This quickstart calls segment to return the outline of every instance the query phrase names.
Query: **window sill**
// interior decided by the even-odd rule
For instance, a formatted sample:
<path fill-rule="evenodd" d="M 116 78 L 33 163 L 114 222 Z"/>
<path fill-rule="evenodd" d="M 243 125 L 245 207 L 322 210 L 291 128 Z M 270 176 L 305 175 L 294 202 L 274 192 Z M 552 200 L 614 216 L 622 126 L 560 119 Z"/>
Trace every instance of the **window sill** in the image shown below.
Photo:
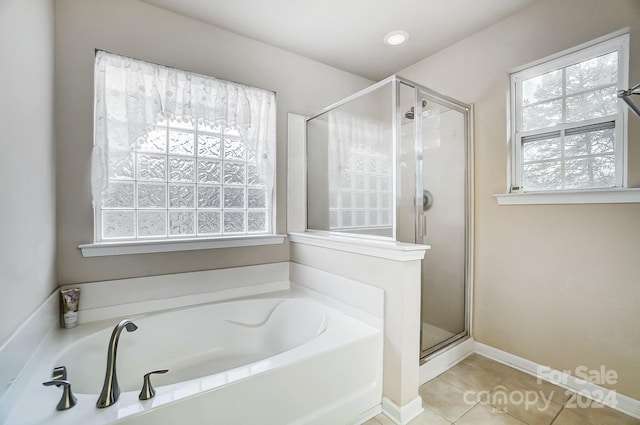
<path fill-rule="evenodd" d="M 212 239 L 190 239 L 142 241 L 110 242 L 104 242 L 79 245 L 79 248 L 82 252 L 83 257 L 91 257 L 121 255 L 167 252 L 198 250 L 221 248 L 240 247 L 282 244 L 286 235 L 259 235 L 247 236 L 227 237 Z"/>
<path fill-rule="evenodd" d="M 498 194 L 494 195 L 499 205 L 525 205 L 574 204 L 621 203 L 640 203 L 640 188 L 627 188 L 623 189 L 612 189 L 573 191 L 543 192 L 513 193 L 507 194 Z"/>

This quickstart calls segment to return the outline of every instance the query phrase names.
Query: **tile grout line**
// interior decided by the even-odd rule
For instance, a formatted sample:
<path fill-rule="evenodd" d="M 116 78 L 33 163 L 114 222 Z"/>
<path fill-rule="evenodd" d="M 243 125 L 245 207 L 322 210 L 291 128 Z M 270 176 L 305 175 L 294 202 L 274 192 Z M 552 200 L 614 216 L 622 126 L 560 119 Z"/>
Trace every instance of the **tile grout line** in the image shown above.
<path fill-rule="evenodd" d="M 547 392 L 551 391 L 550 397 L 556 392 L 555 387 L 559 386 L 555 382 L 544 380 L 532 386 L 527 380 L 523 381 L 517 377 L 514 378 L 515 382 L 508 381 L 516 372 L 520 372 L 531 377 L 541 379 L 535 375 L 519 369 L 508 364 L 503 363 L 479 354 L 483 358 L 495 363 L 503 365 L 509 368 L 505 375 L 501 376 L 501 372 L 490 367 L 491 363 L 473 362 L 466 362 L 467 357 L 456 364 L 464 363 L 466 367 L 470 367 L 466 374 L 461 374 L 451 373 L 453 383 L 441 377 L 452 368 L 429 380 L 439 379 L 441 383 L 451 387 L 466 394 L 471 393 L 477 393 L 479 390 L 471 390 L 460 387 L 464 384 L 465 378 L 476 371 L 491 374 L 500 378 L 492 387 L 489 391 L 490 395 L 498 386 L 507 384 L 513 388 L 511 392 L 516 391 L 531 391 L 538 390 Z M 561 414 L 566 410 L 577 415 L 590 423 L 595 423 L 595 419 L 586 412 L 580 409 L 571 409 L 566 406 L 572 399 L 572 397 L 579 396 L 579 393 L 570 389 L 559 387 L 566 390 L 565 393 L 569 398 L 559 402 L 550 398 L 549 401 L 555 405 L 560 406 L 554 417 L 546 417 L 545 422 L 549 420 L 548 425 L 552 425 L 557 422 Z M 491 398 L 485 401 L 478 398 L 474 404 L 453 421 L 450 421 L 425 404 L 425 407 L 434 412 L 439 416 L 454 425 L 480 404 L 494 409 L 499 407 L 491 404 Z M 525 420 L 516 416 L 507 410 L 505 413 L 512 418 L 522 423 L 529 424 L 530 419 Z M 540 389 L 538 385 L 543 383 L 550 384 L 555 388 Z M 618 413 L 625 414 L 612 409 Z"/>
<path fill-rule="evenodd" d="M 565 405 L 563 404 L 561 408 L 553 419 L 550 423 L 550 425 L 553 425 L 554 423 L 560 415 L 564 410 L 565 409 Z"/>
<path fill-rule="evenodd" d="M 427 406 L 424 406 L 424 402 L 423 404 L 423 408 L 427 409 L 435 414 L 439 417 L 448 422 L 451 424 L 453 424 L 454 423 L 450 421 L 446 418 L 434 410 Z"/>
<path fill-rule="evenodd" d="M 504 365 L 511 369 L 511 371 L 500 379 L 493 387 L 490 392 L 491 392 L 498 386 L 505 382 L 518 370 L 508 365 Z M 484 404 L 491 407 L 493 409 L 498 406 L 494 406 L 489 402 L 483 403 L 479 401 L 471 407 L 472 408 L 463 413 L 463 414 L 455 420 L 457 421 L 459 420 L 468 413 L 479 404 Z M 460 363 L 464 363 L 468 366 L 481 371 L 497 374 L 491 370 L 487 369 L 481 367 L 470 363 L 464 362 L 464 358 Z M 561 404 L 561 408 L 558 412 L 549 423 L 549 425 L 552 425 L 561 411 L 565 408 L 566 401 L 565 404 Z M 528 425 L 524 420 L 513 415 L 507 411 L 508 412 L 500 412 L 503 414 L 505 413 L 516 420 Z M 444 381 L 448 384 L 465 392 L 465 393 L 472 392 L 465 389 L 459 387 L 454 384 Z M 520 390 L 527 391 L 528 389 L 518 385 L 513 384 L 513 386 Z M 454 425 L 456 423 L 451 423 Z"/>
<path fill-rule="evenodd" d="M 450 423 L 454 425 L 455 425 L 455 423 L 459 421 L 461 419 L 480 403 L 480 401 L 477 401 L 476 403 L 471 406 L 471 408 L 470 408 L 464 412 L 452 422 Z"/>
<path fill-rule="evenodd" d="M 556 414 L 549 423 L 548 425 L 552 425 L 553 423 L 557 418 L 562 410 L 564 410 L 566 402 L 562 404 L 557 403 L 555 404 L 559 404 L 561 407 Z M 506 376 L 501 383 L 502 383 L 506 382 L 508 378 L 514 374 L 518 370 L 512 367 L 513 371 Z M 512 415 L 507 411 L 507 414 L 512 417 L 524 423 L 528 423 L 522 419 Z M 527 391 L 528 389 L 526 388 L 522 388 L 521 386 L 513 384 L 514 386 L 520 390 Z M 551 400 L 549 400 L 553 403 L 556 403 Z"/>
<path fill-rule="evenodd" d="M 461 360 L 458 364 L 463 363 L 468 366 L 479 371 L 486 372 L 493 374 L 497 374 L 495 372 L 467 362 L 465 362 L 466 358 Z M 454 425 L 467 414 L 478 405 L 482 403 L 479 399 L 468 409 L 464 412 L 452 422 L 449 422 Z M 458 386 L 443 379 L 443 382 L 453 387 L 466 393 L 472 393 L 474 392 Z M 494 385 L 492 389 L 503 382 L 516 371 L 516 370 L 508 366 L 509 368 L 513 370 L 503 377 Z M 434 378 L 435 379 L 443 375 L 446 371 Z M 521 420 L 511 415 L 508 415 L 518 420 Z M 489 403 L 486 404 L 491 406 Z M 444 419 L 448 421 L 445 417 Z"/>

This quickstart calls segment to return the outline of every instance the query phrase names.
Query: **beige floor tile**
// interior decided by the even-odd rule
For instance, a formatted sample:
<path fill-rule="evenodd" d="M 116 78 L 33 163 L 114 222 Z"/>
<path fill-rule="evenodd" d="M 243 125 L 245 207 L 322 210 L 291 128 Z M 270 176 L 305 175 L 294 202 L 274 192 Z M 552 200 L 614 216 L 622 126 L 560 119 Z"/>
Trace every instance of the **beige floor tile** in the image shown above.
<path fill-rule="evenodd" d="M 564 405 L 565 403 L 573 393 L 570 392 L 558 386 L 542 380 L 538 380 L 538 378 L 520 371 L 516 371 L 506 378 L 505 382 L 510 383 L 520 388 L 533 390 L 544 394 L 546 398 L 550 398 L 556 403 Z"/>
<path fill-rule="evenodd" d="M 516 369 L 493 360 L 483 356 L 476 353 L 474 353 L 469 356 L 465 358 L 462 362 L 494 373 L 502 377 L 506 377 L 516 371 Z"/>
<path fill-rule="evenodd" d="M 465 398 L 465 392 L 462 390 L 438 378 L 428 382 L 419 388 L 419 393 L 423 401 L 423 406 L 432 410 L 449 421 L 453 422 L 477 403 L 475 397 L 469 396 Z"/>
<path fill-rule="evenodd" d="M 554 402 L 543 393 L 536 390 L 520 388 L 508 382 L 503 382 L 495 387 L 489 396 L 483 401 L 504 412 L 521 420 L 529 425 L 550 425 L 563 406 Z"/>
<path fill-rule="evenodd" d="M 375 419 L 382 425 L 395 425 L 394 422 L 385 415 L 383 414 L 381 414 L 375 417 Z"/>
<path fill-rule="evenodd" d="M 446 420 L 431 409 L 425 407 L 425 409 L 423 413 L 409 423 L 409 425 L 451 425 L 451 422 Z"/>
<path fill-rule="evenodd" d="M 506 413 L 501 412 L 488 405 L 482 404 L 478 404 L 462 416 L 459 420 L 455 422 L 455 425 L 527 425 L 527 424 L 513 417 Z"/>
<path fill-rule="evenodd" d="M 409 425 L 451 425 L 451 423 L 430 409 L 425 407 L 425 409 L 423 413 L 409 423 Z M 384 415 L 380 414 L 373 419 L 362 425 L 395 425 L 391 420 Z"/>
<path fill-rule="evenodd" d="M 569 409 L 563 409 L 551 425 L 599 425 L 595 423 Z"/>
<path fill-rule="evenodd" d="M 439 378 L 463 390 L 479 393 L 485 391 L 490 391 L 496 385 L 504 380 L 504 376 L 502 376 L 493 372 L 470 365 L 470 364 L 461 362 L 456 365 L 438 377 Z"/>
<path fill-rule="evenodd" d="M 602 425 L 640 425 L 640 420 L 624 414 L 623 413 L 583 397 L 575 396 L 568 400 L 563 410 L 572 411 L 593 422 Z"/>

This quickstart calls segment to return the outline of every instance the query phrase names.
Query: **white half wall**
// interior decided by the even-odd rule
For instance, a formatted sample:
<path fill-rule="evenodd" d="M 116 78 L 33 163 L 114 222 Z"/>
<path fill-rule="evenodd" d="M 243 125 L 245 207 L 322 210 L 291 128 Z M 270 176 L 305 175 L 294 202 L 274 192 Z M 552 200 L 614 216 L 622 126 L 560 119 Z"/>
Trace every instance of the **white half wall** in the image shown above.
<path fill-rule="evenodd" d="M 413 250 L 401 250 L 392 243 L 379 243 L 373 251 L 370 245 L 360 240 L 302 233 L 289 234 L 291 242 L 291 261 L 295 263 L 379 288 L 384 291 L 384 386 L 383 395 L 400 407 L 414 400 L 418 395 L 418 376 L 420 341 L 420 258 L 428 247 L 420 245 L 411 245 Z M 317 287 L 317 291 L 324 292 L 326 288 Z"/>

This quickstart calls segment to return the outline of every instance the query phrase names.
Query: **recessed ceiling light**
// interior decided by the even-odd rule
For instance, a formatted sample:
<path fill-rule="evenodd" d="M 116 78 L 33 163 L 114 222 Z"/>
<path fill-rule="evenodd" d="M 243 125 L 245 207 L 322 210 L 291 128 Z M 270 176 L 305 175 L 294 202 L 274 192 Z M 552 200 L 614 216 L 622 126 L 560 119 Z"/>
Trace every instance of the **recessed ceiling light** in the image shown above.
<path fill-rule="evenodd" d="M 383 38 L 383 42 L 388 45 L 393 46 L 399 45 L 407 41 L 410 35 L 405 31 L 400 30 L 396 30 L 386 34 Z"/>

